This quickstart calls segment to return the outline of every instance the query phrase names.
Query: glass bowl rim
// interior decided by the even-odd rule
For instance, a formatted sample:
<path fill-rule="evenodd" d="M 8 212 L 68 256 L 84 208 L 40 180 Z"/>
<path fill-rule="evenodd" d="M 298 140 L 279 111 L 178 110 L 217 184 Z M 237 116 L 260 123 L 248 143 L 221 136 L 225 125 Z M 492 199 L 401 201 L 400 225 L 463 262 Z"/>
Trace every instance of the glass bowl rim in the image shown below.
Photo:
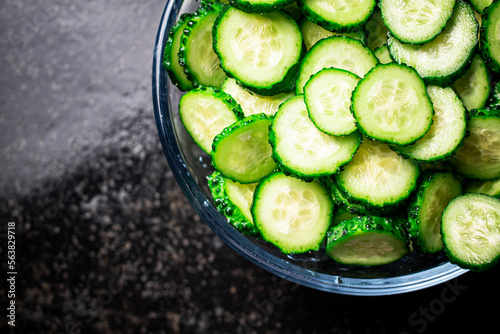
<path fill-rule="evenodd" d="M 374 296 L 400 294 L 423 289 L 448 281 L 469 271 L 448 262 L 426 270 L 395 277 L 383 278 L 351 278 L 320 273 L 292 264 L 269 253 L 253 243 L 229 225 L 212 205 L 200 187 L 190 174 L 175 137 L 173 124 L 170 118 L 170 108 L 166 86 L 166 76 L 162 64 L 164 48 L 168 30 L 172 24 L 169 20 L 172 16 L 176 17 L 183 0 L 168 0 L 164 9 L 155 41 L 152 72 L 152 92 L 155 121 L 158 133 L 164 154 L 176 180 L 187 199 L 201 217 L 217 236 L 221 238 L 226 244 L 252 263 L 273 274 L 287 280 L 310 288 L 339 294 L 365 296 Z"/>

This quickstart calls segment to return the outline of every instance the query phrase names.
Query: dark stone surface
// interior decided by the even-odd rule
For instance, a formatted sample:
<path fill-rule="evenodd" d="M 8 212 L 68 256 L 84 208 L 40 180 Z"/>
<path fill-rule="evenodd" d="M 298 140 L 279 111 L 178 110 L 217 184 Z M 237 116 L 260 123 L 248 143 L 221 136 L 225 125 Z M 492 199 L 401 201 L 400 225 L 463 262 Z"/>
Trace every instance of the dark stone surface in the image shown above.
<path fill-rule="evenodd" d="M 469 273 L 451 282 L 408 294 L 382 297 L 358 297 L 330 294 L 299 286 L 272 275 L 247 261 L 227 246 L 203 223 L 182 194 L 169 169 L 159 143 L 151 105 L 150 70 L 155 33 L 165 1 L 110 0 L 106 1 L 23 1 L 5 0 L 0 5 L 0 86 L 0 173 L 1 270 L 3 279 L 0 288 L 2 306 L 1 333 L 359 333 L 426 333 L 449 332 L 471 324 L 479 332 L 491 332 L 490 325 L 497 323 L 500 271 L 498 266 L 484 274 Z M 16 223 L 16 279 L 15 283 L 16 329 L 7 324 L 7 222 Z"/>

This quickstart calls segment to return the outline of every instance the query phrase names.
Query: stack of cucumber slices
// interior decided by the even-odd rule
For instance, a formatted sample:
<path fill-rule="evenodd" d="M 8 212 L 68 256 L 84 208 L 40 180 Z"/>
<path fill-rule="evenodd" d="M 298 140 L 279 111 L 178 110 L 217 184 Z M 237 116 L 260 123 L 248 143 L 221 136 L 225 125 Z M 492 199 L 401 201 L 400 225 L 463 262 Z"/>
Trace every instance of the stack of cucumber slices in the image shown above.
<path fill-rule="evenodd" d="M 210 156 L 214 172 L 207 178 L 214 205 L 233 227 L 245 235 L 267 241 L 286 254 L 320 251 L 342 265 L 365 266 L 386 265 L 402 258 L 410 252 L 432 253 L 444 252 L 452 263 L 474 271 L 484 271 L 498 262 L 500 253 L 500 1 L 424 0 L 415 1 L 387 0 L 332 1 L 327 0 L 203 0 L 196 11 L 182 14 L 170 30 L 164 53 L 164 66 L 173 84 L 183 93 L 179 105 L 179 116 L 193 141 Z"/>

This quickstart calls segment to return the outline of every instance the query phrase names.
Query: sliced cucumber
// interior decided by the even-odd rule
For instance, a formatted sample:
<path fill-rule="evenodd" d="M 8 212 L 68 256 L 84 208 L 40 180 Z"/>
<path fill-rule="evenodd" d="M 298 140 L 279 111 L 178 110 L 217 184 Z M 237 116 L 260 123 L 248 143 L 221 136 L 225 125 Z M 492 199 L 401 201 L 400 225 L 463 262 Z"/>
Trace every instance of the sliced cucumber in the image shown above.
<path fill-rule="evenodd" d="M 409 234 L 412 240 L 414 249 L 421 252 L 430 252 L 432 253 L 440 251 L 444 248 L 441 238 L 441 221 L 442 213 L 450 201 L 456 197 L 462 195 L 462 187 L 461 182 L 457 179 L 453 173 L 441 171 L 427 171 L 421 175 L 419 185 L 409 204 L 408 211 L 408 220 L 410 227 Z"/>
<path fill-rule="evenodd" d="M 211 156 L 212 160 L 212 165 L 225 177 L 237 182 L 246 184 L 258 182 L 277 168 L 277 164 L 272 157 L 272 148 L 269 142 L 269 127 L 272 122 L 272 118 L 264 114 L 256 114 L 244 118 L 234 123 L 225 129 L 213 139 L 213 143 Z"/>
<path fill-rule="evenodd" d="M 475 18 L 474 11 L 470 5 L 463 1 L 459 0 L 456 4 L 451 18 L 449 19 L 443 32 L 430 42 L 420 45 L 402 43 L 396 38 L 390 34 L 388 38 L 388 46 L 392 58 L 399 63 L 403 63 L 416 69 L 418 73 L 424 80 L 428 84 L 442 86 L 446 86 L 452 84 L 467 68 L 477 48 L 478 42 L 478 24 Z"/>
<path fill-rule="evenodd" d="M 303 93 L 303 87 L 312 75 L 324 68 L 328 68 L 332 67 L 346 70 L 355 74 L 361 78 L 373 67 L 378 64 L 378 60 L 373 54 L 371 50 L 364 46 L 360 41 L 345 37 L 332 36 L 318 41 L 306 54 L 301 63 L 296 85 L 296 93 L 299 94 Z"/>
<path fill-rule="evenodd" d="M 302 37 L 298 25 L 292 17 L 283 11 L 263 14 L 249 14 L 227 5 L 222 11 L 215 24 L 214 31 L 214 48 L 220 59 L 222 68 L 226 71 L 227 75 L 234 78 L 251 90 L 264 95 L 273 95 L 293 89 L 299 62 L 302 55 Z"/>
<path fill-rule="evenodd" d="M 181 39 L 181 43 L 179 51 L 179 63 L 184 67 L 184 71 L 194 86 L 208 86 L 220 88 L 226 77 L 226 76 L 219 64 L 219 59 L 212 47 L 212 30 L 215 20 L 221 9 L 221 4 L 216 3 L 208 4 L 204 6 L 200 6 L 183 30 L 184 34 Z"/>
<path fill-rule="evenodd" d="M 470 0 L 471 3 L 474 8 L 479 14 L 483 14 L 488 7 L 495 1 L 493 0 Z"/>
<path fill-rule="evenodd" d="M 187 131 L 197 145 L 210 154 L 212 151 L 212 144 L 216 135 L 242 117 L 243 113 L 240 106 L 236 103 L 232 97 L 225 93 L 212 87 L 205 87 L 201 86 L 186 93 L 181 99 L 179 105 L 179 113 L 181 120 Z"/>
<path fill-rule="evenodd" d="M 354 117 L 350 110 L 352 92 L 355 88 L 359 81 L 359 77 L 348 71 L 332 68 L 322 70 L 311 77 L 304 87 L 304 99 L 311 119 L 316 126 L 325 133 L 336 136 L 342 136 L 350 134 L 357 130 Z"/>
<path fill-rule="evenodd" d="M 373 13 L 371 18 L 366 24 L 365 28 L 367 32 L 367 45 L 372 51 L 382 46 L 387 44 L 388 29 L 384 23 L 382 19 L 381 11 L 379 7 L 380 6 L 376 6 Z"/>
<path fill-rule="evenodd" d="M 393 60 L 390 55 L 390 53 L 386 44 L 383 45 L 377 48 L 373 51 L 374 54 L 377 58 L 381 64 L 387 64 L 393 62 Z"/>
<path fill-rule="evenodd" d="M 328 179 L 327 185 L 330 191 L 330 193 L 334 202 L 337 206 L 342 207 L 350 213 L 354 215 L 369 215 L 392 216 L 400 213 L 402 208 L 407 209 L 401 204 L 406 203 L 406 201 L 402 201 L 396 205 L 389 206 L 385 207 L 376 207 L 365 202 L 363 203 L 355 199 L 344 192 L 337 184 L 336 178 Z"/>
<path fill-rule="evenodd" d="M 500 198 L 500 170 L 500 85 L 493 60 L 482 61 L 482 55 L 500 50 L 494 30 L 497 18 L 491 15 L 498 6 L 496 0 L 484 14 L 490 29 L 479 34 L 477 20 L 482 18 L 464 0 L 458 0 L 444 30 L 429 42 L 401 43 L 396 27 L 389 38 L 378 7 L 363 22 L 343 15 L 340 20 L 357 23 L 338 28 L 349 32 L 330 32 L 301 14 L 305 2 L 317 9 L 330 0 L 300 0 L 300 5 L 290 0 L 222 0 L 201 0 L 198 11 L 182 15 L 167 37 L 163 65 L 173 84 L 182 92 L 179 107 L 179 117 L 191 138 L 209 155 L 215 171 L 207 179 L 215 207 L 235 229 L 248 236 L 270 242 L 287 255 L 319 250 L 339 262 L 349 265 L 383 265 L 398 260 L 411 250 L 434 253 L 444 248 L 451 262 L 479 271 L 489 268 L 500 259 Z M 452 209 L 456 199 L 461 197 L 463 187 L 468 195 L 482 196 L 479 201 Z M 406 3 L 421 13 L 427 11 L 430 19 L 443 18 L 441 11 L 430 13 L 427 6 Z M 492 41 L 481 45 L 482 53 L 476 54 L 478 37 L 489 31 Z M 405 33 L 421 38 L 428 32 L 419 21 L 419 28 Z M 316 19 L 343 4 L 334 0 Z M 447 233 L 443 221 L 447 211 L 454 224 Z M 355 7 L 374 0 L 361 0 L 346 4 Z M 484 202 L 495 203 L 494 207 L 481 212 Z M 454 1 L 434 0 L 437 7 Z M 411 15 L 398 17 L 402 26 Z M 391 6 L 403 0 L 392 0 Z M 470 242 L 465 233 L 473 236 Z M 432 26 L 439 31 L 439 23 Z"/>
<path fill-rule="evenodd" d="M 377 65 L 361 80 L 353 93 L 351 107 L 359 129 L 369 138 L 396 145 L 404 146 L 413 143 L 424 136 L 432 124 L 433 108 L 426 91 L 424 83 L 415 70 L 409 67 L 394 63 Z"/>
<path fill-rule="evenodd" d="M 273 147 L 273 157 L 278 161 L 282 168 L 288 172 L 308 179 L 336 173 L 339 168 L 351 160 L 360 143 L 360 134 L 355 132 L 348 136 L 338 137 L 329 135 L 319 130 L 310 119 L 303 95 L 298 95 L 283 103 L 276 115 L 270 130 L 270 142 Z"/>
<path fill-rule="evenodd" d="M 250 211 L 253 200 L 253 195 L 255 190 L 258 183 L 243 184 L 233 181 L 229 179 L 225 179 L 225 189 L 229 200 L 241 210 L 244 215 L 249 221 L 253 222 L 253 218 Z"/>
<path fill-rule="evenodd" d="M 256 236 L 259 234 L 253 223 L 253 219 L 250 210 L 253 199 L 253 194 L 258 183 L 248 184 L 241 184 L 230 180 L 223 177 L 218 171 L 215 171 L 207 177 L 208 185 L 212 195 L 216 209 L 223 215 L 226 217 L 227 221 L 239 231 L 245 234 Z"/>
<path fill-rule="evenodd" d="M 326 251 L 328 256 L 337 262 L 349 265 L 368 265 L 372 266 L 388 264 L 400 259 L 409 252 L 403 231 L 400 227 L 401 222 L 394 218 L 371 216 L 359 216 L 339 223 L 328 231 Z"/>
<path fill-rule="evenodd" d="M 357 216 L 356 214 L 352 213 L 346 208 L 342 206 L 336 206 L 333 214 L 331 226 L 335 226 L 339 224 L 340 222 L 351 219 Z"/>
<path fill-rule="evenodd" d="M 344 194 L 342 190 L 338 187 L 334 178 L 333 178 L 327 183 L 330 193 L 335 204 L 340 207 L 344 207 L 348 212 L 355 215 L 358 214 L 367 214 L 371 212 L 366 206 L 355 201 L 351 201 L 346 194 Z"/>
<path fill-rule="evenodd" d="M 303 18 L 303 14 L 298 6 L 297 2 L 295 1 L 292 2 L 292 3 L 283 8 L 283 10 L 289 14 L 298 22 Z"/>
<path fill-rule="evenodd" d="M 243 110 L 244 116 L 249 116 L 255 114 L 263 113 L 272 116 L 277 112 L 280 105 L 289 98 L 295 95 L 294 92 L 282 93 L 270 96 L 266 96 L 260 95 L 249 90 L 238 84 L 236 80 L 232 78 L 227 78 L 221 89 L 225 92 L 230 95 L 239 103 Z"/>
<path fill-rule="evenodd" d="M 163 65 L 167 72 L 172 83 L 182 91 L 186 91 L 195 87 L 184 71 L 184 67 L 179 64 L 179 51 L 181 43 L 181 39 L 184 33 L 184 30 L 192 18 L 193 14 L 189 13 L 185 13 L 180 16 L 178 21 L 173 25 L 169 32 L 164 52 L 164 58 Z"/>
<path fill-rule="evenodd" d="M 403 43 L 422 44 L 433 40 L 445 27 L 447 22 L 451 16 L 456 2 L 456 0 L 413 1 L 397 0 L 380 0 L 379 5 L 381 9 L 383 21 L 394 37 Z"/>
<path fill-rule="evenodd" d="M 297 2 L 305 17 L 326 29 L 339 32 L 353 31 L 355 29 L 361 29 L 370 17 L 376 4 L 375 0 L 360 0 L 354 1 L 342 0 L 338 1 L 324 0 L 298 0 Z"/>
<path fill-rule="evenodd" d="M 382 208 L 396 205 L 407 199 L 416 186 L 419 173 L 419 168 L 415 163 L 400 156 L 387 145 L 374 140 L 364 139 L 358 150 L 352 160 L 346 165 L 342 171 L 334 175 L 338 185 L 345 194 L 354 200 L 371 207 Z"/>
<path fill-rule="evenodd" d="M 490 196 L 495 197 L 500 199 L 500 178 L 495 180 L 489 181 L 482 181 L 472 180 L 467 183 L 464 192 L 467 193 L 474 193 L 485 194 Z"/>
<path fill-rule="evenodd" d="M 480 109 L 485 107 L 491 92 L 491 82 L 489 70 L 479 54 L 476 54 L 472 61 L 471 67 L 465 72 L 463 76 L 457 79 L 451 86 L 455 91 L 462 101 L 464 105 L 468 110 L 475 109 Z"/>
<path fill-rule="evenodd" d="M 296 0 L 228 0 L 229 4 L 234 7 L 245 12 L 250 13 L 261 13 L 274 12 L 282 9 L 294 2 Z"/>
<path fill-rule="evenodd" d="M 480 38 L 482 23 L 482 14 L 478 13 L 475 9 L 475 17 L 478 23 L 480 29 L 479 30 L 478 34 L 478 38 Z"/>
<path fill-rule="evenodd" d="M 491 113 L 492 112 L 494 113 L 499 110 L 500 110 L 500 81 L 494 85 L 494 87 L 486 104 L 487 104 L 486 108 L 483 109 L 489 109 Z"/>
<path fill-rule="evenodd" d="M 275 172 L 263 180 L 257 187 L 255 191 L 252 211 L 254 222 L 264 239 L 278 247 L 284 253 L 301 253 L 319 249 L 330 225 L 333 213 L 334 205 L 325 186 L 318 181 L 308 182 L 286 175 L 282 172 Z"/>
<path fill-rule="evenodd" d="M 443 214 L 442 223 L 442 229 L 443 241 L 446 253 L 450 261 L 464 268 L 479 272 L 487 269 L 494 265 L 500 257 L 500 200 L 487 195 L 479 194 L 466 194 L 456 198 L 450 202 Z"/>
<path fill-rule="evenodd" d="M 462 147 L 457 151 L 456 156 L 448 160 L 449 163 L 457 173 L 472 179 L 485 180 L 493 180 L 500 177 L 500 116 L 486 115 L 479 113 L 471 116 L 468 126 L 468 130 L 470 134 L 466 139 Z"/>
<path fill-rule="evenodd" d="M 359 40 L 364 44 L 366 43 L 366 34 L 364 30 L 360 29 L 356 31 L 343 33 L 333 32 L 325 29 L 306 18 L 303 18 L 299 23 L 299 24 L 306 48 L 308 50 L 315 44 L 320 40 L 328 37 L 335 36 L 343 36 L 348 37 Z"/>
<path fill-rule="evenodd" d="M 409 146 L 397 148 L 397 151 L 404 155 L 420 162 L 432 162 L 443 161 L 453 156 L 464 142 L 467 131 L 467 120 L 466 111 L 461 101 L 456 94 L 450 87 L 444 88 L 436 86 L 427 86 L 427 92 L 433 105 L 434 110 L 433 123 L 429 131 L 419 140 L 415 143 Z"/>
<path fill-rule="evenodd" d="M 493 71 L 500 74 L 500 43 L 498 42 L 500 37 L 500 8 L 499 1 L 495 1 L 485 12 L 482 17 L 482 28 L 480 37 L 481 39 L 481 50 L 482 56 L 488 67 Z"/>

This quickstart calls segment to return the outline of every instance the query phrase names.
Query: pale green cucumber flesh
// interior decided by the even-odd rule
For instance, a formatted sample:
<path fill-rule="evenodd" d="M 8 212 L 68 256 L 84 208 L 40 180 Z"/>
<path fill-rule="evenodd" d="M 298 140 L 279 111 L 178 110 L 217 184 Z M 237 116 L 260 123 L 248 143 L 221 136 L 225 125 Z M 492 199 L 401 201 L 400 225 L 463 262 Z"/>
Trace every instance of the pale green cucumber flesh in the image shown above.
<path fill-rule="evenodd" d="M 463 1 L 458 1 L 455 6 L 452 16 L 447 22 L 446 26 L 443 32 L 430 42 L 420 45 L 402 43 L 391 35 L 388 38 L 388 46 L 392 57 L 396 62 L 405 64 L 416 69 L 418 73 L 424 80 L 428 84 L 443 86 L 447 86 L 453 83 L 467 68 L 471 59 L 474 55 L 478 45 L 478 26 L 473 9 L 469 4 Z"/>
<path fill-rule="evenodd" d="M 378 64 L 378 60 L 373 54 L 371 50 L 363 45 L 360 41 L 344 37 L 333 36 L 321 40 L 314 45 L 306 54 L 300 65 L 299 73 L 296 84 L 296 94 L 302 94 L 304 86 L 311 76 L 323 69 L 332 67 L 346 70 L 362 78 L 373 67 Z"/>
<path fill-rule="evenodd" d="M 342 166 L 351 160 L 360 143 L 360 136 L 357 131 L 347 136 L 340 137 L 329 135 L 318 129 L 310 119 L 303 95 L 298 95 L 283 103 L 275 117 L 270 132 L 270 141 L 273 147 L 273 155 L 283 168 L 289 172 L 307 178 L 316 178 L 321 176 L 334 174 Z"/>
<path fill-rule="evenodd" d="M 338 173 L 335 176 L 337 183 L 346 194 L 361 203 L 379 208 L 391 206 L 395 205 L 408 198 L 416 186 L 419 173 L 419 169 L 417 165 L 410 160 L 405 159 L 392 150 L 388 145 L 375 141 L 364 139 L 358 150 L 351 161 Z"/>
<path fill-rule="evenodd" d="M 434 253 L 442 250 L 444 246 L 441 239 L 441 221 L 442 213 L 450 201 L 456 197 L 462 194 L 462 188 L 460 180 L 456 178 L 454 174 L 450 172 L 442 172 L 428 171 L 422 175 L 418 189 L 410 203 L 408 210 L 408 219 L 414 231 L 411 231 L 414 248 L 422 252 L 429 252 Z"/>
<path fill-rule="evenodd" d="M 423 137 L 413 144 L 405 147 L 397 148 L 397 151 L 411 158 L 420 162 L 432 162 L 443 161 L 453 156 L 464 142 L 467 131 L 467 120 L 466 111 L 460 99 L 450 87 L 446 88 L 442 88 L 437 86 L 427 86 L 427 92 L 433 105 L 434 112 L 433 122 L 429 130 Z"/>
<path fill-rule="evenodd" d="M 224 99 L 229 96 L 222 97 L 218 94 L 213 93 L 213 89 L 203 87 L 189 91 L 181 98 L 179 106 L 179 115 L 184 126 L 189 134 L 201 149 L 210 154 L 212 151 L 212 144 L 215 137 L 218 134 L 225 128 L 229 126 L 238 120 L 239 114 L 234 112 L 237 108 L 227 104 Z"/>
<path fill-rule="evenodd" d="M 451 262 L 455 263 L 464 268 L 470 269 L 474 271 L 484 271 L 496 263 L 500 257 L 500 200 L 487 195 L 477 194 L 466 194 L 456 198 L 448 205 L 443 214 L 442 231 L 445 248 L 447 254 Z"/>
<path fill-rule="evenodd" d="M 398 219 L 386 218 L 374 216 L 358 216 L 356 217 L 342 221 L 328 231 L 326 250 L 328 256 L 337 262 L 348 265 L 354 265 L 373 266 L 389 264 L 401 258 L 408 253 L 408 246 L 406 242 Z"/>
<path fill-rule="evenodd" d="M 485 107 L 491 92 L 490 72 L 479 54 L 476 54 L 473 59 L 470 68 L 465 72 L 463 76 L 457 79 L 451 86 L 455 91 L 462 101 L 467 110 L 478 109 Z"/>
<path fill-rule="evenodd" d="M 255 191 L 254 200 L 252 211 L 254 222 L 264 239 L 276 246 L 284 253 L 301 253 L 319 249 L 329 227 L 333 212 L 334 205 L 324 185 L 318 181 L 306 182 L 295 177 L 286 175 L 281 172 L 276 172 L 263 180 L 257 187 Z"/>
<path fill-rule="evenodd" d="M 226 7 L 218 17 L 214 31 L 214 48 L 220 59 L 222 68 L 227 72 L 229 77 L 233 77 L 247 87 L 258 89 L 269 89 L 285 80 L 295 80 L 295 76 L 290 76 L 289 72 L 295 68 L 302 54 L 302 37 L 298 25 L 291 16 L 282 11 L 260 14 L 246 13 L 232 7 Z"/>
<path fill-rule="evenodd" d="M 316 126 L 322 131 L 328 134 L 336 136 L 342 136 L 347 135 L 357 130 L 355 119 L 350 110 L 352 92 L 359 81 L 359 77 L 347 71 L 333 68 L 324 69 L 311 77 L 304 87 L 304 99 L 311 119 Z"/>
<path fill-rule="evenodd" d="M 433 109 L 425 88 L 424 82 L 413 69 L 394 63 L 378 65 L 367 73 L 357 86 L 353 94 L 351 107 L 359 129 L 368 137 L 391 144 L 402 146 L 413 143 L 425 135 L 432 123 Z"/>
<path fill-rule="evenodd" d="M 448 163 L 454 168 L 457 173 L 472 179 L 483 180 L 487 181 L 496 179 L 500 177 L 500 117 L 496 116 L 478 116 L 471 118 L 468 124 L 468 130 L 469 134 L 464 143 L 453 158 L 449 159 Z"/>
<path fill-rule="evenodd" d="M 246 184 L 258 182 L 277 168 L 277 164 L 272 157 L 272 148 L 269 142 L 269 129 L 272 119 L 263 114 L 258 114 L 247 117 L 235 123 L 216 136 L 213 142 L 213 147 L 211 156 L 213 166 L 225 177 L 237 182 Z"/>
<path fill-rule="evenodd" d="M 369 19 L 376 5 L 374 0 L 360 0 L 356 1 L 342 0 L 335 1 L 327 0 L 299 0 L 298 4 L 303 13 L 308 19 L 329 30 L 341 32 L 350 31 L 361 28 Z"/>
<path fill-rule="evenodd" d="M 418 1 L 392 0 L 381 0 L 379 4 L 381 9 L 383 20 L 385 24 L 394 36 L 403 43 L 422 44 L 431 41 L 444 29 L 447 22 L 452 14 L 456 0 Z"/>

